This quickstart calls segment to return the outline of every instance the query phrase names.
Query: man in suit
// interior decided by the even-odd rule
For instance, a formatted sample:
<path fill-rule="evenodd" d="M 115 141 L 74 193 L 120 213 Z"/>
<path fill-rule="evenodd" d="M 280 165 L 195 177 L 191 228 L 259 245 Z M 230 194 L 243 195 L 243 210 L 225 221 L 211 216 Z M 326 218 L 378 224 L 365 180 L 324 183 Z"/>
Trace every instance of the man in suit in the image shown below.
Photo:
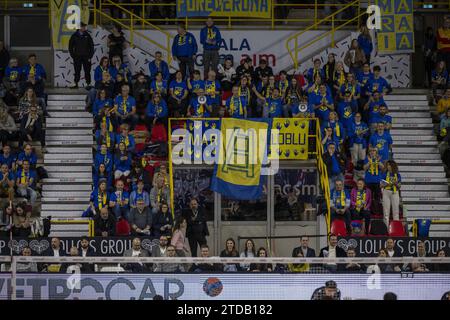
<path fill-rule="evenodd" d="M 66 256 L 66 253 L 61 246 L 61 243 L 59 239 L 55 237 L 51 239 L 51 247 L 45 251 L 42 255 L 44 256 L 57 257 L 62 257 Z M 50 272 L 65 272 L 65 268 L 63 264 L 53 264 L 46 262 L 42 264 L 40 270 L 45 269 Z"/>
<path fill-rule="evenodd" d="M 126 257 L 149 257 L 150 255 L 148 251 L 144 249 L 141 248 L 141 240 L 138 238 L 134 238 L 132 242 L 132 248 L 125 251 L 123 256 Z M 151 269 L 151 265 L 149 264 L 145 264 L 138 262 L 140 263 L 130 263 L 125 265 L 124 268 L 125 270 L 130 272 L 137 273 L 145 272 Z"/>
<path fill-rule="evenodd" d="M 81 247 L 79 251 L 79 256 L 82 257 L 89 257 L 96 256 L 96 255 L 93 249 L 89 245 L 89 239 L 86 237 L 82 237 L 80 243 Z M 82 265 L 82 269 L 87 273 L 94 272 L 94 264 L 90 263 L 87 263 Z"/>
<path fill-rule="evenodd" d="M 190 208 L 185 212 L 184 216 L 187 222 L 187 227 L 186 236 L 188 239 L 191 251 L 193 257 L 197 257 L 197 252 L 198 246 L 207 245 L 206 236 L 209 236 L 209 233 L 206 221 L 206 217 L 202 209 L 199 207 L 197 199 L 192 198 L 190 202 Z"/>
<path fill-rule="evenodd" d="M 332 233 L 329 237 L 329 245 L 326 247 L 322 248 L 320 252 L 319 257 L 332 258 L 342 258 L 347 257 L 345 250 L 337 246 L 337 236 L 333 234 Z M 339 266 L 335 263 L 330 263 L 328 264 L 324 264 L 324 268 L 332 272 L 334 272 L 338 270 L 340 266 Z"/>
<path fill-rule="evenodd" d="M 301 250 L 303 254 L 303 257 L 316 257 L 316 255 L 315 250 L 309 247 L 309 237 L 305 236 L 301 236 L 300 241 L 301 246 L 294 248 L 292 253 L 292 257 L 298 257 L 300 252 Z"/>
<path fill-rule="evenodd" d="M 153 257 L 165 257 L 168 244 L 168 238 L 169 237 L 161 235 L 159 239 L 159 245 L 154 247 L 151 252 Z"/>

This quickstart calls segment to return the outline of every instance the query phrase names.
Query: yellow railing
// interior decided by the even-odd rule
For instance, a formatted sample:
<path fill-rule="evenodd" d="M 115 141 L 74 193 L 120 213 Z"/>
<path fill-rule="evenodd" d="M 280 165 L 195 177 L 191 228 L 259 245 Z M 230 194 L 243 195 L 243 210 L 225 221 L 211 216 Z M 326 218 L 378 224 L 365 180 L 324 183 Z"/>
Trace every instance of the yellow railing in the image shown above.
<path fill-rule="evenodd" d="M 315 138 L 315 147 L 314 151 L 308 150 L 309 159 L 314 159 L 316 160 L 319 176 L 320 184 L 326 203 L 327 212 L 326 213 L 327 231 L 330 232 L 331 224 L 330 197 L 330 191 L 327 167 L 323 161 L 322 156 L 324 153 L 322 142 L 319 119 L 317 118 L 308 118 L 310 125 L 314 124 L 315 128 L 314 134 L 308 134 L 307 138 Z M 174 200 L 173 177 L 174 177 L 172 155 L 172 122 L 177 121 L 177 122 L 189 120 L 185 118 L 170 118 L 168 122 L 168 129 L 169 135 L 168 139 L 169 161 L 170 190 L 171 208 L 174 208 Z M 201 118 L 200 120 L 218 120 L 221 118 Z M 178 142 L 178 136 L 173 140 Z M 293 160 L 284 160 L 288 162 Z"/>

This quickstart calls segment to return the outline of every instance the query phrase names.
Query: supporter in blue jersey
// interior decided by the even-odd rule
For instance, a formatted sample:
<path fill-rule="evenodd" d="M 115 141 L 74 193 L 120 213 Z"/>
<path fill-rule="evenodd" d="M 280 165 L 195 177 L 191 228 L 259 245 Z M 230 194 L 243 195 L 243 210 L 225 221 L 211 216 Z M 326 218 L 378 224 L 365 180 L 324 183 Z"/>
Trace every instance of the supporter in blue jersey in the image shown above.
<path fill-rule="evenodd" d="M 280 95 L 280 91 L 278 88 L 274 88 L 272 92 L 272 97 L 267 98 L 265 99 L 265 103 L 263 111 L 263 117 L 266 118 L 278 118 L 283 117 L 283 103 L 282 98 Z"/>
<path fill-rule="evenodd" d="M 83 213 L 83 217 L 97 217 L 100 213 L 103 208 L 108 208 L 110 197 L 110 195 L 107 189 L 107 184 L 103 179 L 96 185 L 98 186 L 92 192 L 90 198 L 90 203 L 88 209 Z"/>
<path fill-rule="evenodd" d="M 227 111 L 230 116 L 234 118 L 247 118 L 247 102 L 244 98 L 239 95 L 239 87 L 237 86 L 233 86 L 232 91 L 232 96 L 227 99 L 226 104 Z"/>
<path fill-rule="evenodd" d="M 194 59 L 197 53 L 198 49 L 197 43 L 195 38 L 193 34 L 186 31 L 186 28 L 184 24 L 178 24 L 177 35 L 173 38 L 172 49 L 172 55 L 178 62 L 180 71 L 182 72 L 182 77 L 184 80 L 187 76 L 187 72 L 189 71 L 189 75 L 191 78 L 194 70 Z"/>
<path fill-rule="evenodd" d="M 390 85 L 380 74 L 381 74 L 381 69 L 378 65 L 373 68 L 373 74 L 374 72 L 373 78 L 368 81 L 366 94 L 372 94 L 376 91 L 380 92 L 382 95 L 389 94 L 392 90 L 391 86 Z"/>
<path fill-rule="evenodd" d="M 118 147 L 119 143 L 123 142 L 125 145 L 128 152 L 134 153 L 135 151 L 135 147 L 136 145 L 135 140 L 133 135 L 129 133 L 130 129 L 128 125 L 123 123 L 120 127 L 121 133 L 116 135 L 115 144 L 116 142 L 116 150 Z"/>
<path fill-rule="evenodd" d="M 201 76 L 200 71 L 196 70 L 194 70 L 193 75 L 193 79 L 187 79 L 187 84 L 189 91 L 190 92 L 192 96 L 196 96 L 199 89 L 205 89 L 205 84 L 204 80 L 201 79 Z"/>
<path fill-rule="evenodd" d="M 7 163 L 3 163 L 0 167 L 0 196 L 3 197 L 7 197 L 9 201 L 12 201 L 14 197 L 14 187 L 16 178 L 12 170 L 8 167 Z"/>
<path fill-rule="evenodd" d="M 0 155 L 0 165 L 7 164 L 8 168 L 13 170 L 14 172 L 15 168 L 15 163 L 17 159 L 17 155 L 16 157 L 15 153 L 12 153 L 10 145 L 6 144 L 5 144 L 2 149 L 2 153 Z"/>
<path fill-rule="evenodd" d="M 362 122 L 362 118 L 360 113 L 356 113 L 354 120 L 350 127 L 348 131 L 350 151 L 353 165 L 357 166 L 359 162 L 364 160 L 366 156 L 367 144 L 367 138 L 369 135 L 369 129 L 366 123 Z"/>
<path fill-rule="evenodd" d="M 22 162 L 22 167 L 17 170 L 16 176 L 16 180 L 17 192 L 19 196 L 27 198 L 32 206 L 35 204 L 37 197 L 36 187 L 37 177 L 36 171 L 31 169 L 29 161 L 24 159 Z"/>
<path fill-rule="evenodd" d="M 187 100 L 188 94 L 187 85 L 183 78 L 181 71 L 177 71 L 175 75 L 175 79 L 170 83 L 169 88 L 169 96 L 168 101 L 169 109 L 171 110 L 171 114 L 175 117 L 183 117 L 186 115 L 188 103 L 188 98 Z"/>
<path fill-rule="evenodd" d="M 136 103 L 135 98 L 129 95 L 130 89 L 129 85 L 123 85 L 121 89 L 121 94 L 117 96 L 114 102 L 114 110 L 118 120 L 118 124 L 128 123 L 133 129 L 137 121 L 136 110 Z"/>
<path fill-rule="evenodd" d="M 131 171 L 132 159 L 132 154 L 127 151 L 126 146 L 124 142 L 120 142 L 114 159 L 114 177 L 116 180 L 121 178 L 125 178 L 128 177 Z"/>
<path fill-rule="evenodd" d="M 96 130 L 95 134 L 95 138 L 97 146 L 97 150 L 101 149 L 101 145 L 106 145 L 107 149 L 109 152 L 113 152 L 113 151 L 115 147 L 115 134 L 107 129 L 107 125 L 108 126 L 106 122 L 102 122 L 100 125 L 100 129 Z"/>
<path fill-rule="evenodd" d="M 112 154 L 109 152 L 106 144 L 102 144 L 100 148 L 100 151 L 96 153 L 94 161 L 94 167 L 95 171 L 98 171 L 100 164 L 104 164 L 107 172 L 112 172 L 114 160 Z"/>
<path fill-rule="evenodd" d="M 216 80 L 216 72 L 212 70 L 211 69 L 208 73 L 208 77 L 204 82 L 204 90 L 205 94 L 209 97 L 214 111 L 216 111 L 221 104 L 221 88 L 220 81 Z"/>
<path fill-rule="evenodd" d="M 390 157 L 389 153 L 390 153 L 392 146 L 393 141 L 391 135 L 387 132 L 385 131 L 385 127 L 383 123 L 378 123 L 377 126 L 377 130 L 371 137 L 369 141 L 370 148 L 371 147 L 377 148 L 379 154 L 381 158 L 381 161 L 387 161 Z"/>
<path fill-rule="evenodd" d="M 117 56 L 112 57 L 112 59 L 110 67 L 110 72 L 111 76 L 114 81 L 119 81 L 118 75 L 120 75 L 125 83 L 129 85 L 131 85 L 131 76 L 132 78 L 131 72 L 129 68 L 126 64 L 122 62 L 120 56 L 116 55 Z"/>
<path fill-rule="evenodd" d="M 339 102 L 337 107 L 337 111 L 339 116 L 339 118 L 347 132 L 351 127 L 354 121 L 354 115 L 357 110 L 357 107 L 352 101 L 351 91 L 346 91 L 344 95 L 344 97 L 343 101 Z"/>
<path fill-rule="evenodd" d="M 332 130 L 332 140 L 336 142 L 337 142 L 337 146 L 342 146 L 346 137 L 346 131 L 344 127 L 337 117 L 337 113 L 335 111 L 331 111 L 329 115 L 329 119 L 327 120 L 322 122 L 321 126 L 323 134 L 325 134 L 325 128 L 331 128 Z"/>
<path fill-rule="evenodd" d="M 34 168 L 36 166 L 37 162 L 37 158 L 36 154 L 33 150 L 32 146 L 28 143 L 26 143 L 23 148 L 23 151 L 19 153 L 19 154 L 17 158 L 17 163 L 20 167 L 22 165 L 23 161 L 27 160 L 32 168 Z"/>
<path fill-rule="evenodd" d="M 331 110 L 334 110 L 334 103 L 332 98 L 327 92 L 325 84 L 321 84 L 319 88 L 319 93 L 313 97 L 311 103 L 315 112 L 317 118 L 318 117 L 322 123 L 322 121 L 327 121 Z"/>
<path fill-rule="evenodd" d="M 168 81 L 170 76 L 168 64 L 162 58 L 162 54 L 160 51 L 156 51 L 155 54 L 155 59 L 151 62 L 149 64 L 149 68 L 150 80 L 152 81 L 156 79 L 156 76 L 159 72 L 162 76 L 162 80 L 167 81 Z"/>
<path fill-rule="evenodd" d="M 348 233 L 351 233 L 351 222 L 350 205 L 351 203 L 350 194 L 346 189 L 345 191 L 343 180 L 336 180 L 335 184 L 335 188 L 330 191 L 330 202 L 331 216 L 331 220 L 338 218 L 343 218 L 345 221 Z"/>
<path fill-rule="evenodd" d="M 383 162 L 381 158 L 378 154 L 377 148 L 370 148 L 369 153 L 364 161 L 365 180 L 367 187 L 371 190 L 372 194 L 372 213 L 377 214 L 381 214 L 381 202 L 380 204 L 381 197 L 381 193 L 380 182 L 382 178 L 383 174 L 384 166 Z"/>
<path fill-rule="evenodd" d="M 109 58 L 105 56 L 100 59 L 99 65 L 95 68 L 94 73 L 94 80 L 96 84 L 102 81 L 104 72 L 105 73 L 110 73 L 111 75 L 111 69 L 109 63 Z"/>
<path fill-rule="evenodd" d="M 151 82 L 150 87 L 150 92 L 153 96 L 155 93 L 165 98 L 167 96 L 168 92 L 168 85 L 167 80 L 164 80 L 163 77 L 162 73 L 158 72 L 157 72 L 155 76 L 155 79 Z"/>
<path fill-rule="evenodd" d="M 128 221 L 129 209 L 129 199 L 130 195 L 124 188 L 124 182 L 121 180 L 116 180 L 116 187 L 114 191 L 110 195 L 109 206 L 112 210 L 117 220 L 121 217 Z"/>
<path fill-rule="evenodd" d="M 148 104 L 146 109 L 147 123 L 153 125 L 159 122 L 160 123 L 166 124 L 167 122 L 168 114 L 169 112 L 168 107 L 164 99 L 163 100 L 159 94 L 154 94 L 151 100 Z"/>
<path fill-rule="evenodd" d="M 373 121 L 378 117 L 379 110 L 381 105 L 385 105 L 385 103 L 383 97 L 382 97 L 380 92 L 377 91 L 373 93 L 373 94 L 369 99 L 367 103 L 364 107 L 364 119 L 366 119 L 369 125 L 371 125 L 372 129 L 375 129 L 376 122 Z"/>
<path fill-rule="evenodd" d="M 308 81 L 308 83 L 312 83 L 314 82 L 317 75 L 318 75 L 322 78 L 320 79 L 324 79 L 324 73 L 322 69 L 321 68 L 321 60 L 319 59 L 315 59 L 313 63 L 314 64 L 312 68 L 308 69 L 305 74 L 305 76 Z"/>
<path fill-rule="evenodd" d="M 197 92 L 197 96 L 193 96 L 191 100 L 189 108 L 188 107 L 187 117 L 202 118 L 209 118 L 213 110 L 212 101 L 212 100 L 209 96 L 205 95 L 205 93 L 203 89 L 199 89 Z"/>
<path fill-rule="evenodd" d="M 375 115 L 374 119 L 371 119 L 372 123 L 383 123 L 387 132 L 389 132 L 392 126 L 392 117 L 386 113 L 388 113 L 388 111 L 387 106 L 383 104 L 379 106 L 379 113 Z"/>

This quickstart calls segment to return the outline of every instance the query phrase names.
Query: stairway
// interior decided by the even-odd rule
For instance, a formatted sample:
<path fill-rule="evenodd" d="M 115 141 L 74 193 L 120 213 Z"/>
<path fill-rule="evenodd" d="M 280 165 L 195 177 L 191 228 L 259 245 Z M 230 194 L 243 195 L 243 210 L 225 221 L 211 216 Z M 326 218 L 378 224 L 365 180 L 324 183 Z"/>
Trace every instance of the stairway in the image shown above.
<path fill-rule="evenodd" d="M 88 225 L 85 218 L 81 218 L 82 212 L 88 207 L 92 181 L 92 170 L 93 158 L 92 154 L 93 136 L 93 123 L 92 116 L 85 109 L 85 99 L 86 93 L 82 91 L 71 91 L 55 89 L 49 95 L 47 108 L 51 117 L 46 119 L 46 134 L 47 152 L 44 156 L 44 164 L 48 172 L 48 178 L 44 180 L 42 188 L 42 208 L 41 217 L 52 216 L 52 221 L 56 221 L 52 226 L 50 236 L 75 236 L 88 235 Z M 72 223 L 63 223 L 69 221 Z"/>
<path fill-rule="evenodd" d="M 402 176 L 402 199 L 404 211 L 410 228 L 414 219 L 423 218 L 438 220 L 450 220 L 450 206 L 449 183 L 438 149 L 438 143 L 433 130 L 433 125 L 427 98 L 428 91 L 405 89 L 397 91 L 385 97 L 393 122 L 391 133 L 393 140 L 393 156 L 399 167 L 399 171 Z M 430 236 L 450 236 L 450 225 L 435 225 L 430 228 Z"/>

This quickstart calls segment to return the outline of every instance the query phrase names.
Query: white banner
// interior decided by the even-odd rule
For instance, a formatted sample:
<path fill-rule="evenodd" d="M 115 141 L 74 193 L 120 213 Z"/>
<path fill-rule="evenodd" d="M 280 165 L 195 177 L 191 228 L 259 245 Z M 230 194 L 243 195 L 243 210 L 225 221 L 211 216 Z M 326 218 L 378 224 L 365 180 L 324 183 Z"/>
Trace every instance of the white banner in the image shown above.
<path fill-rule="evenodd" d="M 157 294 L 162 296 L 166 299 L 189 300 L 206 300 L 210 299 L 225 300 L 310 300 L 315 289 L 323 286 L 327 280 L 334 280 L 341 293 L 341 299 L 347 298 L 354 299 L 372 299 L 381 300 L 386 292 L 393 292 L 397 295 L 399 300 L 440 300 L 444 294 L 450 290 L 450 274 L 411 274 L 407 275 L 393 274 L 239 274 L 226 273 L 228 274 L 102 274 L 82 275 L 79 284 L 68 286 L 69 274 L 17 274 L 17 299 L 34 299 L 39 300 L 50 299 L 131 300 L 151 299 Z M 10 274 L 0 274 L 0 299 L 10 299 Z"/>

